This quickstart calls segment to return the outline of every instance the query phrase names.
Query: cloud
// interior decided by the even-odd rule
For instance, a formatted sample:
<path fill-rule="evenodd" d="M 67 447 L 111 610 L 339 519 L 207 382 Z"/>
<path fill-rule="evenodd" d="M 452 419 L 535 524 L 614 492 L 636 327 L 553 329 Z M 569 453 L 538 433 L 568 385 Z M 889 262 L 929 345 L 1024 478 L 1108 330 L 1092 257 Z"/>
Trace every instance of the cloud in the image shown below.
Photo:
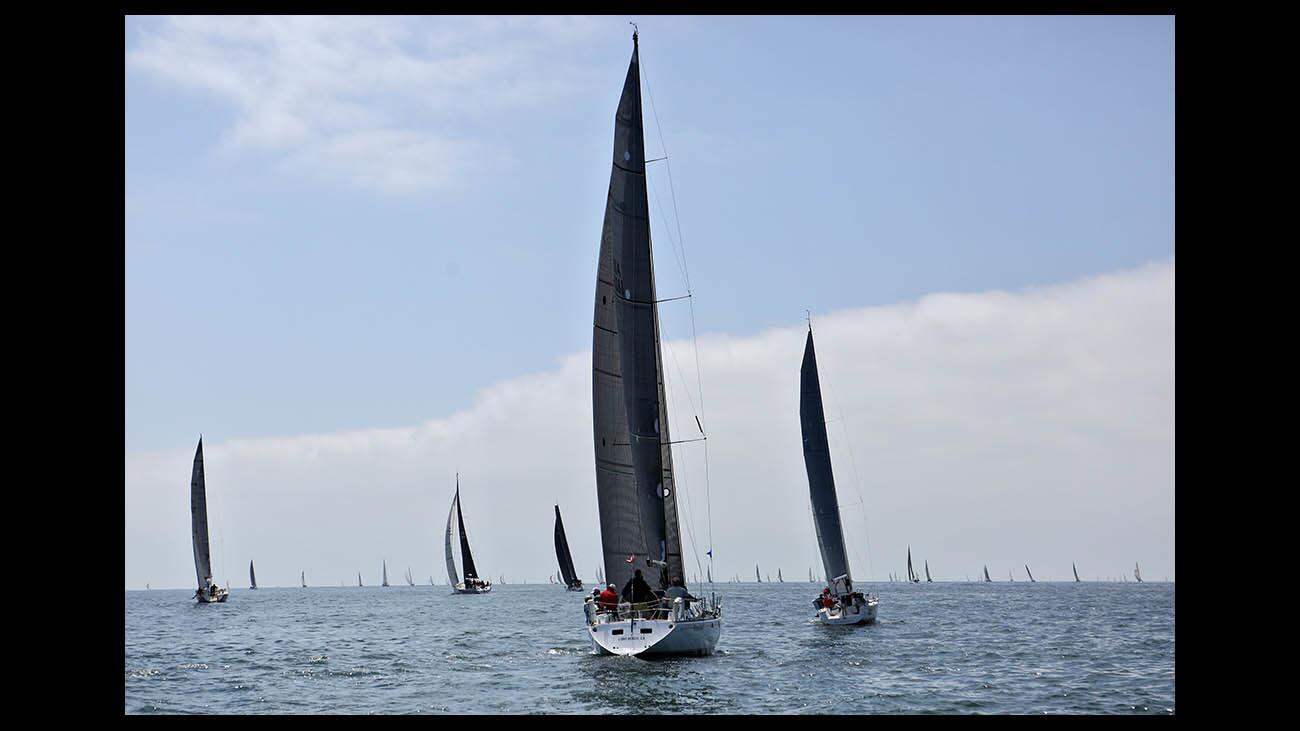
<path fill-rule="evenodd" d="M 476 119 L 485 114 L 555 102 L 581 86 L 591 73 L 566 59 L 566 53 L 595 32 L 595 20 L 581 18 L 291 16 L 173 16 L 140 30 L 138 42 L 126 52 L 127 67 L 180 87 L 216 96 L 233 107 L 236 115 L 222 142 L 229 150 L 257 150 L 283 154 L 287 170 L 384 193 L 411 194 L 446 186 L 482 158 L 488 147 L 475 141 Z"/>
<path fill-rule="evenodd" d="M 1174 450 L 1174 266 L 1172 261 L 1024 292 L 940 293 L 909 303 L 813 316 L 836 477 L 855 574 L 861 579 L 902 571 L 907 546 L 942 580 L 975 576 L 986 563 L 996 578 L 1028 562 L 1038 578 L 1066 579 L 1073 560 L 1085 577 L 1117 575 L 1140 560 L 1149 579 L 1173 574 Z M 377 578 L 382 558 L 398 577 L 408 564 L 422 581 L 444 581 L 441 535 L 459 471 L 468 530 L 482 572 L 538 582 L 556 570 L 551 541 L 553 504 L 560 503 L 578 571 L 589 580 L 598 562 L 599 539 L 592 458 L 590 353 L 565 356 L 551 372 L 515 377 L 483 390 L 469 409 L 415 426 L 230 442 L 209 434 L 205 447 L 217 572 L 241 586 L 244 563 L 256 558 L 263 584 L 291 584 L 302 569 L 314 584 Z M 817 564 L 798 425 L 798 377 L 806 326 L 802 322 L 748 336 L 706 335 L 699 337 L 709 477 L 706 495 L 704 442 L 678 446 L 679 497 L 701 558 L 713 538 L 716 577 L 751 576 L 754 563 L 797 579 Z M 193 576 L 189 544 L 188 479 L 193 446 L 180 450 L 126 455 L 126 576 L 128 586 L 188 586 Z M 665 354 L 674 439 L 696 437 L 695 351 L 690 341 L 670 340 Z"/>

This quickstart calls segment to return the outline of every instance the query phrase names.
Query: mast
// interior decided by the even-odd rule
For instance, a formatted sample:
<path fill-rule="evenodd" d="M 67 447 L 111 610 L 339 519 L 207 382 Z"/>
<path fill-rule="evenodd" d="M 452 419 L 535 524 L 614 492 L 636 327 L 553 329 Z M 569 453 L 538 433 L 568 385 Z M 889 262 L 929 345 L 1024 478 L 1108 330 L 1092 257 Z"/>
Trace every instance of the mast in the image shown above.
<path fill-rule="evenodd" d="M 191 492 L 192 534 L 193 550 L 198 588 L 203 589 L 212 582 L 208 528 L 202 438 L 200 437 L 193 462 Z"/>
<path fill-rule="evenodd" d="M 612 583 L 623 585 L 638 568 L 649 583 L 663 589 L 671 576 L 684 580 L 662 366 L 645 173 L 645 157 L 638 55 L 635 33 L 634 48 L 616 114 L 611 174 L 600 247 L 593 328 L 593 436 L 605 577 Z M 650 560 L 667 562 L 666 571 L 650 564 Z"/>
<path fill-rule="evenodd" d="M 851 588 L 852 582 L 832 470 L 812 331 L 810 325 L 801 367 L 800 388 L 800 419 L 804 456 L 816 532 L 827 583 L 833 585 L 838 577 L 845 576 Z"/>
<path fill-rule="evenodd" d="M 577 578 L 576 573 L 564 529 L 558 504 L 555 504 L 555 517 L 554 540 L 556 554 L 563 580 L 566 586 L 574 586 L 575 582 L 580 583 Z"/>

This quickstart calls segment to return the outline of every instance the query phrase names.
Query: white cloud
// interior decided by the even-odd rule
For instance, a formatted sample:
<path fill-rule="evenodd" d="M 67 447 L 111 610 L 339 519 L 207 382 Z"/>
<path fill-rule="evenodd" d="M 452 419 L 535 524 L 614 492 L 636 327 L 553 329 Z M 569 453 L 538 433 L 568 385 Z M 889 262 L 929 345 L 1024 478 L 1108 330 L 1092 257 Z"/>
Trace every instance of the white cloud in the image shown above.
<path fill-rule="evenodd" d="M 1128 571 L 1140 560 L 1149 579 L 1174 574 L 1174 268 L 1172 260 L 1128 271 L 1028 291 L 930 295 L 914 303 L 837 312 L 813 318 L 835 467 L 855 571 L 860 579 L 902 570 L 906 546 L 941 579 L 960 579 L 987 564 L 996 579 L 1028 562 L 1038 578 L 1065 579 L 1074 560 L 1085 578 Z M 418 426 L 244 441 L 210 435 L 206 447 L 214 548 L 224 552 L 225 576 L 242 586 L 245 563 L 255 557 L 264 584 L 290 584 L 304 568 L 311 583 L 353 581 L 358 570 L 374 581 L 384 557 L 398 577 L 408 563 L 422 580 L 442 580 L 442 530 L 458 470 L 472 545 L 483 573 L 539 581 L 556 570 L 551 541 L 553 503 L 560 502 L 578 570 L 590 579 L 599 548 L 591 441 L 590 354 L 565 356 L 555 371 L 510 379 L 481 392 L 471 408 Z M 749 336 L 705 335 L 699 339 L 707 414 L 716 577 L 751 576 L 753 563 L 798 579 L 816 562 L 798 424 L 798 382 L 805 327 L 802 323 Z M 186 586 L 193 580 L 187 509 L 191 447 L 167 452 L 126 455 L 126 574 L 128 586 Z M 684 372 L 678 375 L 667 352 L 674 439 L 691 438 L 696 432 L 683 381 L 694 386 L 694 350 L 689 342 L 668 342 Z M 702 555 L 707 527 L 702 445 L 681 445 L 677 465 Z M 868 518 L 871 556 L 866 558 L 860 491 Z"/>
<path fill-rule="evenodd" d="M 237 115 L 223 142 L 230 149 L 284 153 L 289 169 L 384 193 L 411 193 L 448 185 L 486 148 L 473 140 L 473 119 L 484 113 L 554 102 L 581 85 L 590 72 L 564 60 L 567 51 L 594 33 L 595 21 L 583 18 L 264 16 L 184 16 L 163 18 L 156 28 L 141 29 L 139 42 L 125 54 L 128 67 L 189 89 L 212 94 L 232 105 Z"/>

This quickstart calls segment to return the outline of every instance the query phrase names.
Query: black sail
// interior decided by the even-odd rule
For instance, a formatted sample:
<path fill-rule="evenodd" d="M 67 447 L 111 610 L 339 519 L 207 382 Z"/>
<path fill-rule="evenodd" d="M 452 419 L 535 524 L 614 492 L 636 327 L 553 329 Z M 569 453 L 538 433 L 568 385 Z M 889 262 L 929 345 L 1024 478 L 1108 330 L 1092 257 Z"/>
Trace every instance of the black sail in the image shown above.
<path fill-rule="evenodd" d="M 205 588 L 205 579 L 210 579 L 212 575 L 210 555 L 202 442 L 200 437 L 193 464 L 191 490 L 192 538 L 194 559 L 197 577 L 198 588 Z"/>
<path fill-rule="evenodd" d="M 833 476 L 812 332 L 809 330 L 801 369 L 800 416 L 804 457 L 816 530 L 828 584 L 843 574 L 851 579 Z"/>
<path fill-rule="evenodd" d="M 478 578 L 476 570 L 470 550 L 463 519 L 463 507 L 459 498 L 459 491 L 457 486 L 456 498 L 458 526 L 459 531 L 462 556 L 464 567 L 464 579 Z"/>
<path fill-rule="evenodd" d="M 621 588 L 638 568 L 652 586 L 661 585 L 661 571 L 647 563 L 647 559 L 668 562 L 668 573 L 683 578 L 681 552 L 663 385 L 645 173 L 645 157 L 637 49 L 635 45 L 615 118 L 613 159 L 599 254 L 593 333 L 593 436 L 605 579 Z"/>
<path fill-rule="evenodd" d="M 577 578 L 558 506 L 555 505 L 555 525 L 554 536 L 556 555 L 565 585 L 572 586 Z"/>

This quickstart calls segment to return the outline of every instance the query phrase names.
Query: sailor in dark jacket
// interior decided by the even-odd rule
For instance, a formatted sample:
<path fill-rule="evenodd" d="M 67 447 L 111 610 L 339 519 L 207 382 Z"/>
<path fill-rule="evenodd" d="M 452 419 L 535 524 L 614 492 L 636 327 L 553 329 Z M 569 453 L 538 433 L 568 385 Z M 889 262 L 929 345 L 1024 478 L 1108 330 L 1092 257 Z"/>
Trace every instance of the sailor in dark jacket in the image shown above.
<path fill-rule="evenodd" d="M 637 603 L 650 602 L 657 598 L 642 576 L 641 569 L 636 569 L 632 577 L 624 587 L 621 593 L 622 600 Z"/>

